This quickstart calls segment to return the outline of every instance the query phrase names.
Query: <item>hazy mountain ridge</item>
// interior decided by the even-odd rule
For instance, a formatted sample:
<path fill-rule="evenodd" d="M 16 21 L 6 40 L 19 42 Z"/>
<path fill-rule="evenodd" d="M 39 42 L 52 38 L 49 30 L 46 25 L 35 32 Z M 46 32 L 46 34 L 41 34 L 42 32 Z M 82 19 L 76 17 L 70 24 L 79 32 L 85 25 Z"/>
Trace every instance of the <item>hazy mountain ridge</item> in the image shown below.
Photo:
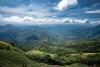
<path fill-rule="evenodd" d="M 90 38 L 94 38 L 98 36 L 100 36 L 99 34 L 100 30 L 99 29 L 100 25 L 97 26 L 93 25 L 79 25 L 71 24 L 67 25 L 69 24 L 63 25 L 64 24 L 60 25 L 41 25 L 25 26 L 16 26 L 9 24 L 8 24 L 4 26 L 0 26 L 0 40 L 4 40 L 13 41 L 19 43 L 24 43 L 28 42 L 29 43 L 33 43 L 39 40 L 47 40 L 52 42 L 53 41 L 60 41 L 68 39 L 82 39 L 87 38 L 85 39 Z M 96 36 L 93 36 L 94 35 Z"/>

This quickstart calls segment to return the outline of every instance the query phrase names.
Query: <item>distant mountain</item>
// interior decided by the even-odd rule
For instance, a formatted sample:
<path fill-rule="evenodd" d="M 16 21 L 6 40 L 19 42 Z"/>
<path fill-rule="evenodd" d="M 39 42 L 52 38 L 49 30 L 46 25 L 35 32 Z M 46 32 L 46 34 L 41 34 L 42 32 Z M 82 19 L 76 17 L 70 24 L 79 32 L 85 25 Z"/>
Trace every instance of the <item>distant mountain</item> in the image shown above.
<path fill-rule="evenodd" d="M 91 37 L 98 38 L 100 38 L 100 24 L 96 26 L 89 30 L 91 31 L 89 32 L 91 35 Z"/>
<path fill-rule="evenodd" d="M 78 31 L 74 31 L 74 35 L 75 33 L 77 35 L 78 33 L 78 37 L 81 37 L 85 39 L 93 39 L 100 38 L 100 25 L 96 25 L 96 26 L 90 28 L 77 30 Z"/>
<path fill-rule="evenodd" d="M 91 24 L 57 24 L 51 25 L 53 24 L 49 25 L 40 25 L 24 26 L 15 26 L 10 24 L 6 24 L 8 25 L 0 26 L 0 40 L 9 41 L 21 44 L 32 44 L 36 42 L 40 41 L 44 40 L 43 41 L 47 40 L 51 42 L 54 42 L 59 41 L 59 42 L 69 39 L 84 39 L 91 38 L 95 38 L 99 36 L 100 36 L 100 25 L 96 26 Z"/>

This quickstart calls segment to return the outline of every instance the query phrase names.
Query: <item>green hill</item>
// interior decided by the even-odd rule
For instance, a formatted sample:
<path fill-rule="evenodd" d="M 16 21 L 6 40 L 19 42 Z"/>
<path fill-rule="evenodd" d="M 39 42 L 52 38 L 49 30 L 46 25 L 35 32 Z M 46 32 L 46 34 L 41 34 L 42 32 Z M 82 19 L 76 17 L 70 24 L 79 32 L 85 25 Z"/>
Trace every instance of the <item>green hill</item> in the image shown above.
<path fill-rule="evenodd" d="M 0 41 L 0 67 L 42 67 L 40 66 L 45 67 L 51 67 L 55 65 L 58 67 L 66 67 L 64 66 L 69 67 L 69 66 L 72 67 L 94 67 L 92 66 L 99 67 L 100 65 L 99 66 L 100 62 L 100 54 L 99 50 L 98 50 L 100 46 L 99 44 L 100 44 L 99 40 L 91 41 L 93 40 L 87 41 L 82 41 L 84 40 L 80 41 L 82 40 L 78 41 L 66 41 L 65 40 L 64 45 L 60 46 L 61 45 L 50 45 L 47 43 L 44 45 L 40 44 L 43 46 L 38 45 L 32 49 L 27 50 L 27 52 L 23 51 L 19 46 L 17 49 L 17 45 L 15 48 L 14 44 L 12 44 L 2 41 Z M 26 47 L 27 49 L 29 48 L 27 47 Z M 23 45 L 22 47 L 24 47 Z M 78 50 L 75 50 L 76 49 Z"/>
<path fill-rule="evenodd" d="M 21 50 L 17 48 L 13 47 L 12 46 L 11 44 L 1 41 L 0 42 L 0 67 L 19 67 L 26 66 L 30 67 L 30 66 L 32 63 L 33 62 L 24 55 L 24 51 Z"/>

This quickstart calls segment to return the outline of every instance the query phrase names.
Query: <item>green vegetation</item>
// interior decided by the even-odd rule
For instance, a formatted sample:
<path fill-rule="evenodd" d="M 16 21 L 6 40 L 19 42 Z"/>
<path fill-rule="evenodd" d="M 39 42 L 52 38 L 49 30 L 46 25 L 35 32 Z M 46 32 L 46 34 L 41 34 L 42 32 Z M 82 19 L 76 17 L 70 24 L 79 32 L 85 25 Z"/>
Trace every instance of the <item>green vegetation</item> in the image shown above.
<path fill-rule="evenodd" d="M 49 26 L 49 25 L 29 26 L 17 26 L 9 25 L 9 24 L 4 26 L 0 26 L 0 40 L 3 40 L 1 41 L 0 42 L 0 67 L 100 67 L 100 25 L 95 26 L 89 25 L 53 25 Z"/>
<path fill-rule="evenodd" d="M 100 41 L 98 40 L 66 40 L 68 41 L 64 41 L 63 45 L 55 44 L 52 43 L 51 46 L 49 43 L 45 42 L 42 42 L 45 44 L 42 44 L 42 45 L 38 43 L 37 46 L 33 47 L 31 51 L 30 49 L 32 48 L 30 48 L 28 52 L 26 52 L 26 56 L 27 56 L 31 59 L 37 61 L 41 63 L 41 62 L 49 64 L 54 64 L 63 66 L 67 65 L 71 65 L 77 63 L 86 64 L 91 66 L 92 65 L 93 67 L 93 64 L 96 64 L 96 66 L 99 65 L 100 61 Z"/>
<path fill-rule="evenodd" d="M 3 67 L 9 67 L 13 66 L 14 67 L 39 67 L 43 66 L 44 67 L 50 67 L 54 65 L 55 65 L 59 67 L 63 67 L 67 66 L 74 67 L 74 66 L 79 67 L 93 67 L 93 66 L 95 67 L 99 67 L 100 61 L 100 40 L 98 39 L 99 40 L 95 39 L 97 40 L 70 40 L 64 41 L 62 45 L 55 43 L 49 43 L 49 41 L 43 41 L 37 42 L 37 47 L 36 45 L 29 47 L 22 46 L 18 47 L 20 46 L 15 46 L 13 43 L 13 45 L 9 43 L 3 42 L 5 41 L 0 41 L 0 66 Z"/>
<path fill-rule="evenodd" d="M 11 44 L 1 41 L 0 42 L 0 67 L 24 67 L 26 66 L 31 67 L 31 66 L 35 67 L 33 66 L 38 67 L 39 63 L 37 63 L 33 61 L 32 61 L 25 56 L 25 52 L 17 48 L 12 46 Z M 35 65 L 33 65 L 34 62 Z"/>
<path fill-rule="evenodd" d="M 10 44 L 2 41 L 0 41 L 0 49 L 10 49 L 11 48 Z"/>

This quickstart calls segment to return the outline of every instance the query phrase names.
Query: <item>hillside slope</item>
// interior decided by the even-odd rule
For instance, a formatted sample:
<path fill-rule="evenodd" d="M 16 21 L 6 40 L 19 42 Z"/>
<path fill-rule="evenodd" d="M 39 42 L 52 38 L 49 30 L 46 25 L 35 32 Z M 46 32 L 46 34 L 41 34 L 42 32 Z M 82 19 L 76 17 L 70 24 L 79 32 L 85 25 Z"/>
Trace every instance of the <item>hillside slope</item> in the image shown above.
<path fill-rule="evenodd" d="M 17 67 L 22 67 L 22 65 L 26 65 L 24 64 L 28 65 L 32 63 L 32 61 L 25 56 L 23 51 L 17 48 L 13 47 L 12 46 L 11 44 L 1 41 L 0 42 L 0 66 L 3 67 L 12 67 L 10 66 Z"/>

